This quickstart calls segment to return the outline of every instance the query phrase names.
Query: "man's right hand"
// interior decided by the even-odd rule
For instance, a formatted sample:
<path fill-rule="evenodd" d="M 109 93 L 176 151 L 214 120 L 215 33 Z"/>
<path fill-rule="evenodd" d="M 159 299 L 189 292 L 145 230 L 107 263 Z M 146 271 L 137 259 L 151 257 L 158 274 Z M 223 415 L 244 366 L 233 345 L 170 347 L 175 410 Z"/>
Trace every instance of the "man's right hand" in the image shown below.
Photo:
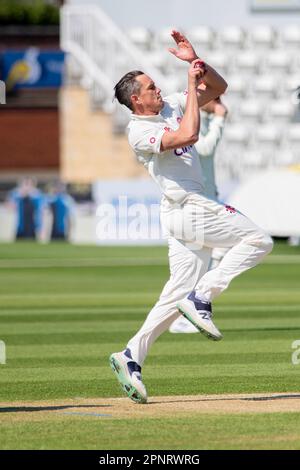
<path fill-rule="evenodd" d="M 193 60 L 189 68 L 188 75 L 189 80 L 189 84 L 193 86 L 198 87 L 200 81 L 205 74 L 206 72 L 205 64 L 200 60 L 198 59 L 194 59 L 196 60 Z"/>

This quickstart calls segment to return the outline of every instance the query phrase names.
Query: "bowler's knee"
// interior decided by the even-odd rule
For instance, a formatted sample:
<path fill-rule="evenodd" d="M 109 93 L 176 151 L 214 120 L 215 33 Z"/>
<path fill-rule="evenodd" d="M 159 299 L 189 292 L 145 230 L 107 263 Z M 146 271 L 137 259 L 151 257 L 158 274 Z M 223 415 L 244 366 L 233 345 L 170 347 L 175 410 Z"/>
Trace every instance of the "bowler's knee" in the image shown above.
<path fill-rule="evenodd" d="M 272 251 L 273 247 L 273 241 L 271 237 L 269 235 L 262 231 L 257 231 L 257 232 L 246 239 L 248 244 L 249 244 L 257 248 L 261 251 L 263 251 L 263 254 L 266 255 L 270 253 Z"/>
<path fill-rule="evenodd" d="M 267 234 L 262 234 L 260 241 L 260 248 L 262 248 L 267 256 L 272 250 L 274 245 L 274 243 L 271 237 Z"/>

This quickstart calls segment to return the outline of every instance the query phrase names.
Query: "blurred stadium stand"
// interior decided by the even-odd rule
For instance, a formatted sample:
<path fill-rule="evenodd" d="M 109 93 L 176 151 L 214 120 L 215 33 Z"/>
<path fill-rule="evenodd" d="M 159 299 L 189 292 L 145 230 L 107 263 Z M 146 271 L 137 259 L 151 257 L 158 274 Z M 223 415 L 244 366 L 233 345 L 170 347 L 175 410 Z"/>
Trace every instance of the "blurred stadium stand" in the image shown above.
<path fill-rule="evenodd" d="M 61 170 L 60 159 L 61 134 L 59 105 L 60 81 L 64 55 L 60 49 L 59 28 L 59 7 L 63 2 L 59 0 L 45 0 L 44 4 L 36 2 L 10 2 L 5 0 L 0 2 L 0 78 L 6 82 L 6 104 L 0 106 L 0 133 L 1 147 L 0 170 L 0 240 L 14 240 L 16 213 L 5 202 L 11 190 L 25 177 L 32 177 L 38 181 L 38 186 L 47 193 L 49 184 L 59 179 Z M 89 206 L 91 199 L 91 185 L 75 184 L 76 180 L 68 183 L 68 192 L 75 196 L 77 201 L 83 202 L 84 210 L 79 213 L 79 225 L 82 216 L 89 212 Z"/>
<path fill-rule="evenodd" d="M 23 72 L 29 70 L 24 67 L 24 62 L 11 63 L 10 74 L 5 78 L 7 91 L 6 104 L 1 107 L 0 119 L 1 139 L 0 178 L 0 201 L 4 199 L 6 191 L 14 186 L 20 178 L 26 175 L 35 176 L 42 182 L 59 176 L 59 114 L 58 103 L 59 87 L 15 87 Z M 31 50 L 37 53 L 48 51 L 59 51 L 59 25 L 39 25 L 1 24 L 0 31 L 0 78 L 5 79 L 1 76 L 5 69 L 5 61 L 12 60 L 13 54 L 20 53 Z M 12 86 L 7 85 L 10 79 Z"/>
<path fill-rule="evenodd" d="M 215 29 L 205 25 L 194 26 L 185 32 L 205 60 L 214 66 L 227 79 L 229 86 L 224 98 L 230 113 L 223 140 L 218 151 L 217 166 L 218 179 L 229 179 L 233 176 L 238 180 L 261 168 L 300 163 L 298 118 L 298 110 L 299 104 L 295 98 L 295 91 L 300 84 L 300 58 L 295 52 L 300 42 L 300 26 L 296 23 L 275 27 L 265 24 L 259 24 L 248 28 L 235 25 Z M 83 85 L 88 90 L 94 109 L 100 109 L 112 114 L 114 135 L 122 135 L 128 121 L 128 114 L 119 106 L 112 105 L 112 85 L 128 70 L 137 68 L 144 70 L 154 78 L 165 94 L 184 89 L 186 81 L 186 68 L 184 63 L 179 62 L 165 50 L 171 45 L 170 36 L 171 27 L 153 31 L 142 27 L 128 29 L 123 31 L 98 7 L 83 7 L 79 5 L 67 5 L 62 8 L 61 39 L 62 48 L 69 52 L 68 65 L 68 83 Z"/>

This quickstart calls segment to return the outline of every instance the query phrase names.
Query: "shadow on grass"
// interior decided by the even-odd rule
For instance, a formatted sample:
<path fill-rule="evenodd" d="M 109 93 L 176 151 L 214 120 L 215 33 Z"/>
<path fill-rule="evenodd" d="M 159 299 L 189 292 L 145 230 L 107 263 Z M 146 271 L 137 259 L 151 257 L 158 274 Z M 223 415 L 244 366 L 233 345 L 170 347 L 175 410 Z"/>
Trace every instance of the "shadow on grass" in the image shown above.
<path fill-rule="evenodd" d="M 179 403 L 208 402 L 213 401 L 211 402 L 220 401 L 267 401 L 271 400 L 290 399 L 300 399 L 300 394 L 295 395 L 287 394 L 285 395 L 272 395 L 268 396 L 246 397 L 230 397 L 210 398 L 188 399 L 189 400 L 179 399 L 181 400 L 159 401 L 149 401 L 148 404 L 174 403 Z"/>
<path fill-rule="evenodd" d="M 290 399 L 298 399 L 300 398 L 300 394 L 296 395 L 290 395 L 286 394 L 288 395 L 278 395 L 262 397 L 251 397 L 243 398 L 243 400 L 250 401 L 265 401 L 271 400 Z"/>
<path fill-rule="evenodd" d="M 111 405 L 58 405 L 54 406 L 24 406 L 6 407 L 0 408 L 0 413 L 30 412 L 49 411 L 56 411 L 75 408 L 102 408 L 111 407 Z"/>

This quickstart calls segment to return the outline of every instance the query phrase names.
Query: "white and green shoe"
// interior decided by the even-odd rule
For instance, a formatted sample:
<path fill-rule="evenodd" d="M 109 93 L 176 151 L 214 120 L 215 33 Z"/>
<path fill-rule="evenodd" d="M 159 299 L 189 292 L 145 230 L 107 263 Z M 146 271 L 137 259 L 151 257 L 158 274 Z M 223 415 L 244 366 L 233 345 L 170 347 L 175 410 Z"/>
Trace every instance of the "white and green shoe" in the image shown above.
<path fill-rule="evenodd" d="M 132 400 L 137 403 L 143 404 L 147 402 L 147 394 L 146 389 L 142 381 L 141 372 L 141 368 L 132 358 L 130 350 L 128 348 L 124 351 L 112 354 L 109 359 L 110 365 L 118 380 L 123 390 L 128 397 Z"/>
<path fill-rule="evenodd" d="M 211 303 L 202 301 L 197 298 L 194 290 L 189 296 L 177 303 L 177 307 L 184 317 L 190 321 L 198 330 L 208 338 L 212 340 L 217 341 L 221 340 L 223 337 L 221 333 L 215 325 L 212 320 L 212 310 Z"/>

